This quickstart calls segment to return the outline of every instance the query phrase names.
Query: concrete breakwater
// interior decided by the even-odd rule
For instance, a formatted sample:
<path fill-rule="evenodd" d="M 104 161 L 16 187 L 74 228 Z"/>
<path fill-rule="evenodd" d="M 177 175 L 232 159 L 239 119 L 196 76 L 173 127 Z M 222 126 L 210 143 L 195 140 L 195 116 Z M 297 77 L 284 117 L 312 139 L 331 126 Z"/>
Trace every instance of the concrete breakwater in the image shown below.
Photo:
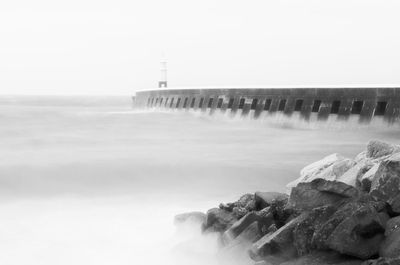
<path fill-rule="evenodd" d="M 160 108 L 186 110 L 198 110 L 212 113 L 218 110 L 224 112 L 230 110 L 233 114 L 240 110 L 242 116 L 250 113 L 257 119 L 263 112 L 272 113 L 280 112 L 289 116 L 297 111 L 303 119 L 309 119 L 312 113 L 316 114 L 319 120 L 327 120 L 330 115 L 335 115 L 340 119 L 347 119 L 352 115 L 358 115 L 361 122 L 369 122 L 375 117 L 380 116 L 390 123 L 396 122 L 400 116 L 400 87 L 379 87 L 375 88 L 367 87 L 361 88 L 265 88 L 249 89 L 245 88 L 211 89 L 159 89 L 138 91 L 133 98 L 135 108 Z"/>

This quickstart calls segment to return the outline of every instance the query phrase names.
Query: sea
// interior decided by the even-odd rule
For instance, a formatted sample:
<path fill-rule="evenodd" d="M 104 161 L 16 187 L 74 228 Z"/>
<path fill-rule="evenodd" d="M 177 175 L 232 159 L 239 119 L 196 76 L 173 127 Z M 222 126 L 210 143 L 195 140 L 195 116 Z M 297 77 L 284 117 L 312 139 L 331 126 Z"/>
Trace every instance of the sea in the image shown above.
<path fill-rule="evenodd" d="M 333 153 L 353 157 L 364 150 L 368 141 L 374 138 L 400 145 L 399 127 L 377 120 L 370 124 L 359 124 L 355 116 L 344 122 L 331 119 L 325 122 L 305 121 L 296 116 L 264 115 L 256 120 L 248 116 L 243 118 L 238 112 L 234 117 L 230 112 L 210 114 L 201 112 L 152 109 L 147 110 L 133 109 L 130 96 L 0 96 L 0 264 L 11 265 L 106 265 L 182 265 L 253 264 L 248 260 L 234 259 L 227 262 L 218 252 L 218 241 L 214 235 L 201 236 L 198 227 L 179 229 L 173 224 L 175 214 L 191 211 L 205 211 L 220 204 L 236 200 L 243 194 L 258 191 L 273 191 L 286 192 L 286 184 L 299 176 L 299 171 L 305 166 Z"/>

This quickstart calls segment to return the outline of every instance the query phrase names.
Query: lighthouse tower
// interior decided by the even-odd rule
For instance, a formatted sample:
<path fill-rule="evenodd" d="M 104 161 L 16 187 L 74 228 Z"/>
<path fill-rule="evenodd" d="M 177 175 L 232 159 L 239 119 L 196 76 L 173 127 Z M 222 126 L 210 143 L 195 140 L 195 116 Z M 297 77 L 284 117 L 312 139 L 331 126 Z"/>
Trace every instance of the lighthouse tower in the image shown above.
<path fill-rule="evenodd" d="M 166 59 L 163 59 L 160 63 L 160 67 L 161 74 L 160 81 L 158 83 L 159 88 L 167 87 L 167 63 Z"/>

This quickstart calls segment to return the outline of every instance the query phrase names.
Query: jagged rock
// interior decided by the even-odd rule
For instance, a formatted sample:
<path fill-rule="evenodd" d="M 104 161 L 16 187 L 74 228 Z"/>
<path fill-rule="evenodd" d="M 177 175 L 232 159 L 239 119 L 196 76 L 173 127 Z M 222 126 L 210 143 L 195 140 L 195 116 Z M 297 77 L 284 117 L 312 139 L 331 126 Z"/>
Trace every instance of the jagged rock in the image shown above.
<path fill-rule="evenodd" d="M 279 201 L 286 203 L 288 199 L 288 195 L 284 193 L 274 192 L 256 192 L 254 197 L 255 199 L 255 206 L 256 210 L 260 210 L 269 206 L 276 201 Z"/>
<path fill-rule="evenodd" d="M 354 187 L 358 187 L 360 184 L 360 180 L 365 174 L 367 172 L 374 166 L 374 164 L 370 159 L 366 159 L 358 162 L 341 176 L 336 179 L 336 180 L 347 184 Z"/>
<path fill-rule="evenodd" d="M 360 260 L 342 256 L 337 253 L 331 251 L 329 252 L 314 252 L 296 259 L 285 262 L 280 264 L 281 265 L 359 265 L 363 262 Z"/>
<path fill-rule="evenodd" d="M 369 192 L 370 192 L 372 183 L 376 176 L 377 171 L 380 165 L 379 163 L 375 163 L 366 173 L 362 175 L 359 179 L 360 186 L 362 191 Z"/>
<path fill-rule="evenodd" d="M 310 213 L 307 214 L 306 218 L 297 224 L 293 232 L 294 245 L 297 251 L 298 255 L 302 256 L 310 252 L 317 247 L 312 244 L 313 240 L 314 232 L 322 227 L 324 223 L 328 221 L 331 216 L 336 212 L 337 208 L 333 206 L 324 206 L 317 208 L 313 209 Z"/>
<path fill-rule="evenodd" d="M 371 184 L 370 194 L 374 197 L 380 200 L 387 202 L 391 207 L 393 211 L 398 214 L 400 213 L 400 204 L 399 200 L 400 190 L 400 152 L 391 156 L 385 160 L 381 162 L 379 167 Z"/>
<path fill-rule="evenodd" d="M 204 213 L 200 212 L 187 212 L 189 213 L 184 213 L 176 215 L 174 218 L 174 224 L 177 225 L 178 225 L 189 222 L 194 223 L 204 223 L 206 216 Z"/>
<path fill-rule="evenodd" d="M 256 207 L 255 206 L 255 201 L 254 194 L 246 194 L 242 196 L 241 196 L 238 201 L 230 203 L 221 203 L 219 206 L 220 209 L 223 210 L 230 212 L 233 212 L 236 217 L 238 219 L 242 217 L 251 211 L 254 211 Z"/>
<path fill-rule="evenodd" d="M 377 140 L 370 140 L 367 146 L 367 151 L 366 153 L 367 157 L 375 159 L 378 158 L 385 156 L 391 155 L 395 153 L 400 151 L 399 147 L 388 143 Z"/>
<path fill-rule="evenodd" d="M 225 244 L 231 241 L 237 237 L 238 236 L 251 225 L 255 223 L 265 225 L 269 227 L 274 222 L 272 214 L 269 215 L 265 217 L 261 217 L 254 212 L 250 212 L 243 217 L 232 225 L 228 230 L 223 233 L 222 239 Z M 261 232 L 261 227 L 257 229 Z"/>
<path fill-rule="evenodd" d="M 299 183 L 310 182 L 315 179 L 320 178 L 328 180 L 335 180 L 342 175 L 347 171 L 354 165 L 354 161 L 351 160 L 337 154 L 332 154 L 322 159 L 307 166 L 301 170 L 299 178 L 287 184 L 287 188 L 290 189 L 297 186 Z"/>
<path fill-rule="evenodd" d="M 264 257 L 270 255 L 274 255 L 278 254 L 282 256 L 291 257 L 296 256 L 296 250 L 293 244 L 293 231 L 298 223 L 302 222 L 306 216 L 304 213 L 289 222 L 285 225 L 276 231 L 272 233 L 267 234 L 255 243 L 253 245 L 249 252 L 250 256 L 255 260 L 260 260 Z"/>
<path fill-rule="evenodd" d="M 254 242 L 261 238 L 261 232 L 259 228 L 259 223 L 256 221 L 251 224 L 244 230 L 235 238 L 227 243 L 218 253 L 218 257 L 223 259 L 223 264 L 228 264 L 232 262 L 239 264 L 248 264 L 250 258 L 247 253 L 251 247 L 253 242 Z"/>
<path fill-rule="evenodd" d="M 400 258 L 381 258 L 383 257 L 373 260 L 368 260 L 362 263 L 361 265 L 400 265 Z"/>
<path fill-rule="evenodd" d="M 367 259 L 377 254 L 379 250 L 379 246 L 383 240 L 384 236 L 383 233 L 385 228 L 385 224 L 389 217 L 384 213 L 378 213 L 373 206 L 364 204 L 352 212 L 349 216 L 339 223 L 328 238 L 325 244 L 331 249 L 343 254 L 356 257 L 362 259 Z"/>
<path fill-rule="evenodd" d="M 230 227 L 233 223 L 237 221 L 237 218 L 231 213 L 225 210 L 217 208 L 214 208 L 207 211 L 206 217 L 205 221 L 203 225 L 203 231 L 206 232 L 223 232 Z"/>
<path fill-rule="evenodd" d="M 329 250 L 328 242 L 329 238 L 333 233 L 338 226 L 347 218 L 351 216 L 355 213 L 361 208 L 366 206 L 371 207 L 371 211 L 378 212 L 385 210 L 386 204 L 375 200 L 367 194 L 358 197 L 356 201 L 345 202 L 344 204 L 340 206 L 336 212 L 324 223 L 320 226 L 316 226 L 315 229 L 312 240 L 312 245 L 318 249 L 323 250 Z"/>
<path fill-rule="evenodd" d="M 398 258 L 400 261 L 400 216 L 391 219 L 386 223 L 386 227 L 385 234 L 386 237 L 380 248 L 379 252 L 381 257 L 390 258 Z"/>
<path fill-rule="evenodd" d="M 344 183 L 335 181 L 330 181 L 323 179 L 316 179 L 311 182 L 298 184 L 295 188 L 293 188 L 289 198 L 288 207 L 296 209 L 302 211 L 307 210 L 311 210 L 315 208 L 327 205 L 335 204 L 346 199 L 358 196 L 359 193 L 357 189 Z"/>

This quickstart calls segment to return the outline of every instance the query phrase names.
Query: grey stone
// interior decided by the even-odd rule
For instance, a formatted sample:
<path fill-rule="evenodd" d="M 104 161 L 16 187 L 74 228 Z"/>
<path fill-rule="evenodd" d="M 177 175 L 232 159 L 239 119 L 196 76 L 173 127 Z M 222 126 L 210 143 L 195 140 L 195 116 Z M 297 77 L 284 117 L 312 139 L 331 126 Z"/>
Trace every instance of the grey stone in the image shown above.
<path fill-rule="evenodd" d="M 385 238 L 385 239 L 380 248 L 380 249 L 379 253 L 381 257 L 390 258 L 399 258 L 400 260 L 400 216 L 391 219 L 386 223 Z"/>

